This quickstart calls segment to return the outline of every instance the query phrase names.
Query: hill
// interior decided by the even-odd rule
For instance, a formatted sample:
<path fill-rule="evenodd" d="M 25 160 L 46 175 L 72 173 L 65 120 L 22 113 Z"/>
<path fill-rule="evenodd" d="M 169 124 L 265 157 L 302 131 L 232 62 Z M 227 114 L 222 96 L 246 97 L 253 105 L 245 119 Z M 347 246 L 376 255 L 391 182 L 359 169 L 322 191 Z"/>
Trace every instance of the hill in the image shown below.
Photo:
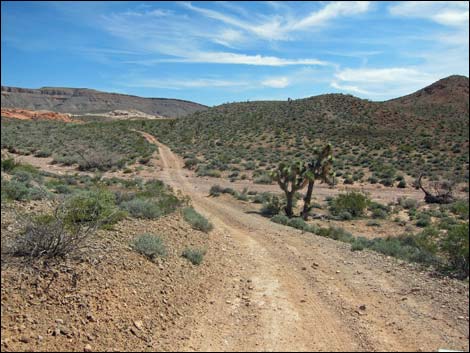
<path fill-rule="evenodd" d="M 1 104 L 2 108 L 19 108 L 31 110 L 46 110 L 63 113 L 81 114 L 92 113 L 105 113 L 116 110 L 130 110 L 135 109 L 147 114 L 174 118 L 175 117 L 181 117 L 199 111 L 207 109 L 206 106 L 193 102 L 175 99 L 159 98 L 144 98 L 135 96 L 113 93 L 102 92 L 90 89 L 80 88 L 63 88 L 45 87 L 38 89 L 31 89 L 3 86 L 1 88 Z"/>
<path fill-rule="evenodd" d="M 312 157 L 314 149 L 328 142 L 333 143 L 336 159 L 335 170 L 344 182 L 349 184 L 360 181 L 380 182 L 387 186 L 395 185 L 407 175 L 414 177 L 424 170 L 437 179 L 445 175 L 468 179 L 468 78 L 451 76 L 408 96 L 385 102 L 373 102 L 342 94 L 327 94 L 303 99 L 284 101 L 262 101 L 225 104 L 202 111 L 175 122 L 143 123 L 140 128 L 156 135 L 180 154 L 186 157 L 188 164 L 194 166 L 200 175 L 218 173 L 232 179 L 261 175 L 274 168 L 280 160 L 307 159 Z"/>
<path fill-rule="evenodd" d="M 457 75 L 453 75 L 440 80 L 414 93 L 388 101 L 389 103 L 393 103 L 401 105 L 437 105 L 454 106 L 468 112 L 469 86 L 469 81 L 468 77 Z"/>

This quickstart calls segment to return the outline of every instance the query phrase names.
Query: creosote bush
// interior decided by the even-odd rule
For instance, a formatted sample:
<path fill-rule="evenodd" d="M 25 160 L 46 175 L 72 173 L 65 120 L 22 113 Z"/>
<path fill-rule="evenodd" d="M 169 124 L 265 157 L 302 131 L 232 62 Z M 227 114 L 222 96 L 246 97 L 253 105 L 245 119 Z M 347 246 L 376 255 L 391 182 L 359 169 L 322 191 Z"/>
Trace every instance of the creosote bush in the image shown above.
<path fill-rule="evenodd" d="M 358 217 L 363 216 L 365 211 L 370 204 L 370 200 L 367 195 L 359 192 L 352 191 L 345 194 L 339 195 L 330 202 L 330 209 L 331 213 L 335 216 L 340 216 L 343 212 L 347 212 L 354 218 Z"/>

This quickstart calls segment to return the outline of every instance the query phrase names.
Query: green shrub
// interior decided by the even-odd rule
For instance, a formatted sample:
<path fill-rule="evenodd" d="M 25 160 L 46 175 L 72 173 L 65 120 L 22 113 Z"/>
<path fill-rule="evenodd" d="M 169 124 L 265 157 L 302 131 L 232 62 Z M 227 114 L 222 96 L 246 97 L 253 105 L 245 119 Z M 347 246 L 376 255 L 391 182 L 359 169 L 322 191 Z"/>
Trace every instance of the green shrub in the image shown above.
<path fill-rule="evenodd" d="M 254 178 L 253 182 L 256 184 L 272 184 L 272 179 L 270 175 L 266 174 L 261 174 L 261 175 L 255 178 Z"/>
<path fill-rule="evenodd" d="M 133 249 L 139 253 L 145 256 L 151 260 L 153 260 L 157 257 L 163 257 L 167 255 L 167 251 L 162 239 L 158 236 L 152 235 L 154 234 L 145 233 L 136 238 L 131 245 L 132 245 Z"/>
<path fill-rule="evenodd" d="M 454 272 L 459 278 L 465 278 L 469 276 L 469 223 L 464 223 L 453 227 L 449 230 L 447 236 L 440 242 L 440 248 L 447 258 L 450 270 Z"/>
<path fill-rule="evenodd" d="M 19 164 L 13 159 L 15 158 L 9 158 L 5 159 L 2 159 L 1 162 L 1 170 L 5 172 L 10 172 L 16 168 Z"/>
<path fill-rule="evenodd" d="M 187 207 L 182 210 L 184 219 L 191 225 L 194 229 L 202 231 L 207 233 L 208 232 L 213 229 L 213 225 L 203 216 L 195 211 L 192 207 Z"/>
<path fill-rule="evenodd" d="M 187 259 L 194 265 L 199 265 L 202 263 L 204 256 L 207 252 L 205 250 L 193 249 L 188 248 L 183 251 L 182 256 L 183 257 Z"/>
<path fill-rule="evenodd" d="M 321 236 L 332 238 L 332 239 L 337 240 L 348 243 L 353 241 L 354 239 L 353 235 L 342 228 L 334 227 L 325 228 L 321 227 L 323 228 L 318 229 L 316 233 Z"/>
<path fill-rule="evenodd" d="M 221 186 L 217 185 L 213 185 L 210 189 L 209 195 L 215 197 L 220 196 L 220 195 L 223 190 L 223 188 Z"/>
<path fill-rule="evenodd" d="M 418 202 L 417 200 L 404 197 L 400 197 L 399 199 L 398 197 L 398 204 L 402 206 L 404 208 L 408 210 L 412 209 L 416 209 L 418 206 Z"/>
<path fill-rule="evenodd" d="M 64 206 L 61 210 L 61 216 L 66 224 L 72 227 L 86 226 L 87 224 L 94 223 L 98 223 L 102 225 L 111 225 L 122 219 L 123 215 L 116 206 L 115 201 L 115 195 L 110 191 L 102 189 L 84 191 L 74 194 L 64 201 Z"/>
<path fill-rule="evenodd" d="M 397 186 L 399 188 L 406 188 L 407 185 L 405 180 L 401 180 L 401 182 L 400 180 Z"/>
<path fill-rule="evenodd" d="M 276 195 L 270 195 L 269 199 L 263 203 L 263 205 L 260 211 L 262 215 L 269 216 L 273 216 L 280 213 L 281 211 L 282 206 L 280 198 Z"/>
<path fill-rule="evenodd" d="M 300 217 L 294 217 L 289 220 L 287 225 L 294 228 L 302 230 L 307 230 L 308 228 L 308 224 Z"/>
<path fill-rule="evenodd" d="M 429 226 L 431 223 L 431 219 L 429 215 L 425 214 L 420 214 L 415 226 L 423 228 Z"/>
<path fill-rule="evenodd" d="M 276 214 L 271 218 L 271 222 L 272 221 L 276 223 L 284 225 L 288 225 L 289 221 L 289 218 L 285 215 L 280 214 Z"/>
<path fill-rule="evenodd" d="M 130 213 L 130 215 L 137 218 L 154 219 L 158 218 L 164 215 L 165 213 L 154 200 L 148 199 L 135 198 L 128 201 L 121 202 L 120 207 Z"/>
<path fill-rule="evenodd" d="M 450 210 L 461 218 L 465 220 L 469 219 L 469 201 L 459 200 L 450 205 Z"/>
<path fill-rule="evenodd" d="M 2 198 L 13 200 L 22 201 L 29 200 L 30 192 L 30 188 L 25 184 L 21 182 L 13 180 L 9 181 L 2 179 L 2 187 L 1 185 Z"/>
<path fill-rule="evenodd" d="M 370 245 L 370 243 L 368 239 L 360 236 L 360 237 L 355 238 L 353 242 L 351 244 L 351 251 L 362 251 L 364 248 L 368 248 Z"/>
<path fill-rule="evenodd" d="M 363 215 L 370 202 L 369 198 L 365 195 L 359 192 L 352 191 L 345 194 L 339 195 L 331 201 L 330 206 L 330 210 L 333 215 L 338 216 L 343 212 L 349 212 L 353 218 L 358 217 Z"/>

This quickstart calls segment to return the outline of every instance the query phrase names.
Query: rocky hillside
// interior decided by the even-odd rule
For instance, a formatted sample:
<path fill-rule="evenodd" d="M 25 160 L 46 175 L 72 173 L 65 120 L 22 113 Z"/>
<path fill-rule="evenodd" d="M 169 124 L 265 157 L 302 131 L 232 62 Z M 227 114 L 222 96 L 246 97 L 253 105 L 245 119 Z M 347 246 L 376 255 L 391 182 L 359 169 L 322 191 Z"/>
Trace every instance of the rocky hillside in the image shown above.
<path fill-rule="evenodd" d="M 469 78 L 464 76 L 457 75 L 454 75 L 444 78 L 414 93 L 388 101 L 390 103 L 409 106 L 416 105 L 441 105 L 457 107 L 468 112 L 469 102 Z"/>
<path fill-rule="evenodd" d="M 47 111 L 32 111 L 23 109 L 11 108 L 1 108 L 1 116 L 7 118 L 12 118 L 22 120 L 46 120 L 66 122 L 71 122 L 73 121 L 70 116 L 70 114 L 59 113 Z"/>
<path fill-rule="evenodd" d="M 2 86 L 1 89 L 1 104 L 2 108 L 19 108 L 31 110 L 47 110 L 64 113 L 80 114 L 91 113 L 103 113 L 115 110 L 128 110 L 135 109 L 151 115 L 170 117 L 180 117 L 207 109 L 206 106 L 193 102 L 175 99 L 157 98 L 144 98 L 135 96 L 120 94 L 103 92 L 94 90 L 81 88 L 59 88 L 45 87 L 38 89 L 30 89 Z"/>
<path fill-rule="evenodd" d="M 347 184 L 368 180 L 394 186 L 404 174 L 414 178 L 424 170 L 437 179 L 448 174 L 452 177 L 468 180 L 468 77 L 451 76 L 406 97 L 385 102 L 374 102 L 342 94 L 326 94 L 309 98 L 286 101 L 260 101 L 233 103 L 217 106 L 174 122 L 150 123 L 137 127 L 154 134 L 178 153 L 188 158 L 188 163 L 194 165 L 200 175 L 221 171 L 231 178 L 246 171 L 261 174 L 275 167 L 280 160 L 311 159 L 314 148 L 328 142 L 333 143 L 336 160 L 335 170 L 338 176 L 342 176 Z"/>

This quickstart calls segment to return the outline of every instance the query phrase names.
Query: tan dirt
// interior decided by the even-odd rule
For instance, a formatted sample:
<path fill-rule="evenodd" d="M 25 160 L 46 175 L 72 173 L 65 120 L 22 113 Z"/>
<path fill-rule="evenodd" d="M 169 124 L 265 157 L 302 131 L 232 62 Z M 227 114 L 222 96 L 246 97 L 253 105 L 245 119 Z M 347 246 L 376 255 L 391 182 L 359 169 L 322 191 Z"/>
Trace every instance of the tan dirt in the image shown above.
<path fill-rule="evenodd" d="M 371 252 L 351 252 L 348 245 L 275 224 L 256 214 L 247 212 L 243 204 L 228 197 L 212 198 L 207 196 L 206 187 L 195 187 L 183 171 L 183 161 L 149 134 L 143 133 L 149 141 L 158 145 L 164 169 L 162 175 L 168 183 L 191 198 L 196 209 L 212 221 L 217 229 L 222 230 L 226 237 L 221 240 L 235 247 L 238 256 L 227 260 L 232 266 L 233 276 L 224 278 L 220 286 L 216 286 L 203 316 L 193 331 L 185 350 L 251 351 L 255 350 L 296 351 L 435 351 L 440 348 L 468 350 L 468 284 L 444 278 L 435 278 L 415 266 Z"/>

